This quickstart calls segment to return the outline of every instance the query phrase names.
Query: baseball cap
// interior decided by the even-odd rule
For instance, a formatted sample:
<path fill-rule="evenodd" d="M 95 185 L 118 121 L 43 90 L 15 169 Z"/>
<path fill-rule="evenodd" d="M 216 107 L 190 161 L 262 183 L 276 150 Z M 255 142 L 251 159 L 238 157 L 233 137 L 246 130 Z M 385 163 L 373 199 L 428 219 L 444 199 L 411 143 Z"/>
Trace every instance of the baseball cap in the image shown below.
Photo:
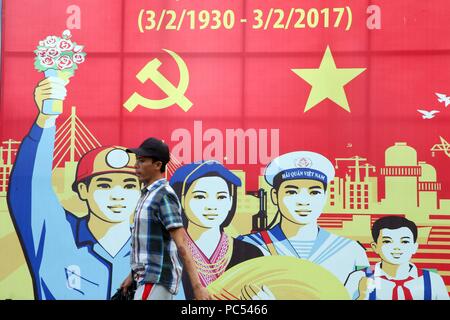
<path fill-rule="evenodd" d="M 159 160 L 167 164 L 170 160 L 170 154 L 168 145 L 163 142 L 163 141 L 153 137 L 147 139 L 137 148 L 130 148 L 125 150 L 129 153 L 133 153 L 137 156 L 147 157 L 151 157 Z"/>

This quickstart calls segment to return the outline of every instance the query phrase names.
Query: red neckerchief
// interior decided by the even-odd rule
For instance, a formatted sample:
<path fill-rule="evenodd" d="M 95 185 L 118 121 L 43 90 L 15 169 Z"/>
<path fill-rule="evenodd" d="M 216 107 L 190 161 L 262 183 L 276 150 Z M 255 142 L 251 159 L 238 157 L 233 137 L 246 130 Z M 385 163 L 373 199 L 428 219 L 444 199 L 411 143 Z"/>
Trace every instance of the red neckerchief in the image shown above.
<path fill-rule="evenodd" d="M 401 287 L 404 293 L 405 299 L 406 300 L 413 300 L 412 294 L 410 290 L 406 287 L 403 285 L 407 282 L 414 279 L 411 275 L 407 279 L 399 280 L 393 279 L 389 279 L 385 276 L 381 276 L 380 278 L 394 283 L 395 285 L 394 290 L 393 288 L 392 300 L 398 300 L 399 292 L 399 291 Z"/>

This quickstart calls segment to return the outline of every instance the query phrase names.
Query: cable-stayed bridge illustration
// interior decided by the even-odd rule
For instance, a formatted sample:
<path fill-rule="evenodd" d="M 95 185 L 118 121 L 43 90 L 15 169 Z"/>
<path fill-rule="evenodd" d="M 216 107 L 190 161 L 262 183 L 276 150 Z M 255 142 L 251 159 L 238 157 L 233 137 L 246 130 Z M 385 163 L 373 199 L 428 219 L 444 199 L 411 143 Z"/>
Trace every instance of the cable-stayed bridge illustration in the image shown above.
<path fill-rule="evenodd" d="M 96 148 L 101 147 L 101 143 L 97 139 L 80 119 L 76 114 L 76 107 L 72 107 L 71 114 L 60 127 L 56 131 L 53 167 L 55 169 L 65 160 L 72 163 L 74 162 L 78 162 L 81 157 L 87 152 Z"/>
<path fill-rule="evenodd" d="M 91 150 L 102 146 L 102 145 L 95 136 L 76 114 L 76 107 L 72 107 L 71 114 L 57 130 L 56 134 L 53 167 L 53 171 L 64 164 L 64 168 L 68 165 L 76 163 L 81 159 L 83 155 Z M 171 176 L 177 168 L 181 167 L 182 163 L 171 154 L 171 161 L 167 164 L 166 177 Z"/>
<path fill-rule="evenodd" d="M 71 186 L 78 162 L 89 151 L 102 146 L 102 144 L 80 118 L 76 115 L 76 107 L 73 105 L 70 116 L 59 126 L 56 132 L 53 160 L 53 173 L 57 175 L 63 175 L 61 183 L 66 186 L 61 188 L 56 189 L 63 193 L 71 192 Z M 14 163 L 18 148 L 21 142 L 13 139 L 9 139 L 0 143 L 0 196 L 6 196 L 8 190 L 9 178 Z M 167 164 L 166 178 L 170 178 L 176 169 L 183 165 L 171 152 L 171 161 Z"/>

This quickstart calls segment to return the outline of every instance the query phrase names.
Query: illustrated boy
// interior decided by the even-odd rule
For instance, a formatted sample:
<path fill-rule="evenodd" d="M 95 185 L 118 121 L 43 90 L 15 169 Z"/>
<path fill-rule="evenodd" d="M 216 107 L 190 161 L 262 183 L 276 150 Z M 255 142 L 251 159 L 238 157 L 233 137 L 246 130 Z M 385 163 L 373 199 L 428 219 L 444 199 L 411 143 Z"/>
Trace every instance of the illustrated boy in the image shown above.
<path fill-rule="evenodd" d="M 350 275 L 345 285 L 351 297 L 360 300 L 448 300 L 449 296 L 443 280 L 437 273 L 424 269 L 418 269 L 411 261 L 412 256 L 418 251 L 417 237 L 418 233 L 415 223 L 403 217 L 393 216 L 386 216 L 378 220 L 373 224 L 372 231 L 373 241 L 371 245 L 375 253 L 379 256 L 381 261 L 376 264 L 373 269 L 368 268 L 364 270 L 356 271 Z"/>

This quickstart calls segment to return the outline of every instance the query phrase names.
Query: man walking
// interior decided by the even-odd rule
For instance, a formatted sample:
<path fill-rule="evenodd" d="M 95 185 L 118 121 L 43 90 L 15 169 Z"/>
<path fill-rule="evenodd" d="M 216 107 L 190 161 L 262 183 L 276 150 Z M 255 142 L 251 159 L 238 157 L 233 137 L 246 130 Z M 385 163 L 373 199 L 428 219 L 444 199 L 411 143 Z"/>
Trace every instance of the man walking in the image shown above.
<path fill-rule="evenodd" d="M 144 186 L 141 197 L 136 208 L 132 229 L 131 272 L 121 285 L 123 291 L 127 291 L 133 279 L 138 283 L 134 298 L 136 300 L 171 300 L 178 292 L 181 280 L 182 270 L 182 265 L 178 258 L 181 257 L 193 287 L 195 299 L 210 299 L 209 293 L 200 283 L 193 259 L 187 247 L 181 215 L 181 207 L 177 196 L 164 177 L 166 166 L 170 159 L 169 147 L 163 142 L 155 138 L 148 138 L 141 144 L 139 148 L 127 149 L 127 152 L 136 154 L 136 174 Z"/>

